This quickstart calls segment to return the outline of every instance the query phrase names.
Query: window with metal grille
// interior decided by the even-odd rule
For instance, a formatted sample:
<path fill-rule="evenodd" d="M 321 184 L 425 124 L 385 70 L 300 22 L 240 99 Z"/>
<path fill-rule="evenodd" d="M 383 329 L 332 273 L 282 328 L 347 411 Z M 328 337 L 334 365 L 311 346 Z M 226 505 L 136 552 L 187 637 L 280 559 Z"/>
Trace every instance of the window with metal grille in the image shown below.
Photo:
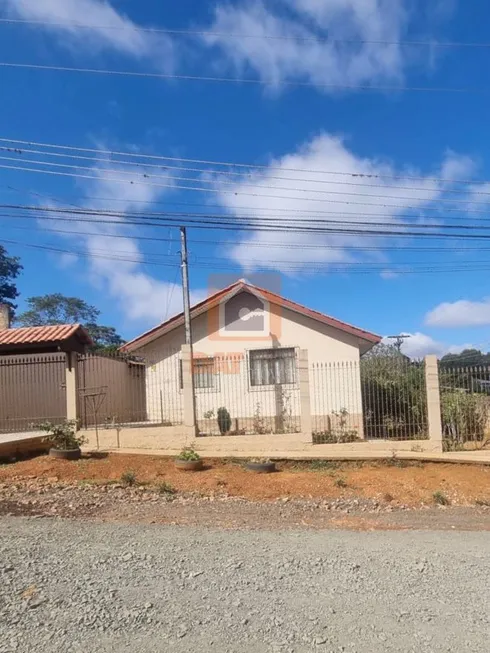
<path fill-rule="evenodd" d="M 270 349 L 250 350 L 249 355 L 250 379 L 251 386 L 258 386 L 282 384 L 294 383 L 296 380 L 296 353 L 294 348 L 278 348 L 274 349 Z"/>
<path fill-rule="evenodd" d="M 194 389 L 215 388 L 216 382 L 216 377 L 215 362 L 214 358 L 194 358 L 193 363 Z M 182 361 L 180 361 L 179 375 L 180 389 L 183 389 Z"/>

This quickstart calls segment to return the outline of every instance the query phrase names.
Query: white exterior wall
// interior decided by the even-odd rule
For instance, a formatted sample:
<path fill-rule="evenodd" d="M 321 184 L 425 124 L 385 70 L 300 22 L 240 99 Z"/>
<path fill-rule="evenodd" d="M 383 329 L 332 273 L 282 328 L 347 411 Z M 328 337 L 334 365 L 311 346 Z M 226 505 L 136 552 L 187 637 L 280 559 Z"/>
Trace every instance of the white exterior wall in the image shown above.
<path fill-rule="evenodd" d="M 247 352 L 252 349 L 262 349 L 276 347 L 291 347 L 308 350 L 311 405 L 312 419 L 315 424 L 315 415 L 324 415 L 345 408 L 362 429 L 362 413 L 361 390 L 359 370 L 360 346 L 366 346 L 364 342 L 349 334 L 287 309 L 281 309 L 280 318 L 274 321 L 275 334 L 262 338 L 218 338 L 207 313 L 194 318 L 192 322 L 194 357 L 242 357 L 242 362 L 235 365 L 220 366 L 217 388 L 196 390 L 197 419 L 201 422 L 206 411 L 214 410 L 215 415 L 219 406 L 225 406 L 233 418 L 253 418 L 258 402 L 262 416 L 277 415 L 286 398 L 286 404 L 291 404 L 291 412 L 299 413 L 299 386 L 281 386 L 279 397 L 277 387 L 249 387 Z M 180 357 L 180 348 L 184 342 L 184 328 L 181 326 L 134 352 L 147 360 L 147 407 L 149 420 L 159 422 L 162 415 L 171 423 L 179 423 L 175 417 L 182 414 L 182 391 L 179 386 L 178 368 Z M 312 366 L 331 363 L 348 363 L 348 371 L 344 371 L 342 379 L 332 366 L 313 373 Z M 216 425 L 215 416 L 210 422 Z"/>

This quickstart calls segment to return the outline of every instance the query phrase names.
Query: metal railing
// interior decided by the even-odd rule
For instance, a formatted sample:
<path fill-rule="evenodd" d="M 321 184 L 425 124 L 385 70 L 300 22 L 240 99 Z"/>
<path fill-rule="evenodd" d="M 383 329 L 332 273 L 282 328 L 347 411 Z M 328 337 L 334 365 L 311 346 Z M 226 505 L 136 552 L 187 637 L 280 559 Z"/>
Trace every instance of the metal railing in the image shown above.
<path fill-rule="evenodd" d="M 361 360 L 360 373 L 364 431 L 364 438 L 402 440 L 428 439 L 427 395 L 424 362 L 412 361 L 401 355 L 372 357 Z"/>
<path fill-rule="evenodd" d="M 293 348 L 275 350 L 268 356 L 264 350 L 250 356 L 250 352 L 240 354 L 198 359 L 193 362 L 197 425 L 200 435 L 232 435 L 297 433 L 301 432 L 301 424 L 297 350 Z"/>
<path fill-rule="evenodd" d="M 468 442 L 483 447 L 490 439 L 490 366 L 450 366 L 439 363 L 439 385 L 441 405 L 441 418 L 444 446 L 446 450 L 463 449 Z"/>

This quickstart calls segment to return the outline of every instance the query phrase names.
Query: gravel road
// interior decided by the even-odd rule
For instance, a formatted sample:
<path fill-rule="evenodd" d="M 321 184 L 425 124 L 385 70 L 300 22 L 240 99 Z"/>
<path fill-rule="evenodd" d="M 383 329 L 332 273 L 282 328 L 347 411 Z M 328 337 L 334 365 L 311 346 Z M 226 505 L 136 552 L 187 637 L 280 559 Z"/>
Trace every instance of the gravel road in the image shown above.
<path fill-rule="evenodd" d="M 253 531 L 226 531 L 157 525 L 96 523 L 61 520 L 4 517 L 0 519 L 0 651 L 59 653 L 136 651 L 140 653 L 162 651 L 177 653 L 193 651 L 228 653 L 373 652 L 487 652 L 490 632 L 490 533 L 439 532 Z"/>

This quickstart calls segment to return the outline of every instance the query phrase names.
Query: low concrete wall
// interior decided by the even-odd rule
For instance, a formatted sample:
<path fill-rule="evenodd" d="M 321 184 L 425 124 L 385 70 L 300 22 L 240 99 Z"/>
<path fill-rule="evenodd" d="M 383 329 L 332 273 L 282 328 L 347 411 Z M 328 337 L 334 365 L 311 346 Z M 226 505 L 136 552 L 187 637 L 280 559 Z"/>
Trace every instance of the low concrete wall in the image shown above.
<path fill-rule="evenodd" d="M 328 444 L 312 445 L 310 434 L 292 434 L 194 437 L 193 429 L 180 426 L 154 427 L 104 429 L 99 431 L 99 446 L 101 450 L 134 450 L 158 452 L 162 455 L 176 455 L 183 447 L 192 445 L 201 455 L 209 457 L 244 457 L 303 458 L 342 457 L 343 454 L 355 454 L 371 456 L 392 454 L 400 451 L 411 452 L 436 451 L 434 444 L 427 440 L 413 441 L 389 441 L 385 440 L 367 441 L 345 444 Z M 85 448 L 91 450 L 97 448 L 95 430 L 81 431 L 89 441 Z"/>

